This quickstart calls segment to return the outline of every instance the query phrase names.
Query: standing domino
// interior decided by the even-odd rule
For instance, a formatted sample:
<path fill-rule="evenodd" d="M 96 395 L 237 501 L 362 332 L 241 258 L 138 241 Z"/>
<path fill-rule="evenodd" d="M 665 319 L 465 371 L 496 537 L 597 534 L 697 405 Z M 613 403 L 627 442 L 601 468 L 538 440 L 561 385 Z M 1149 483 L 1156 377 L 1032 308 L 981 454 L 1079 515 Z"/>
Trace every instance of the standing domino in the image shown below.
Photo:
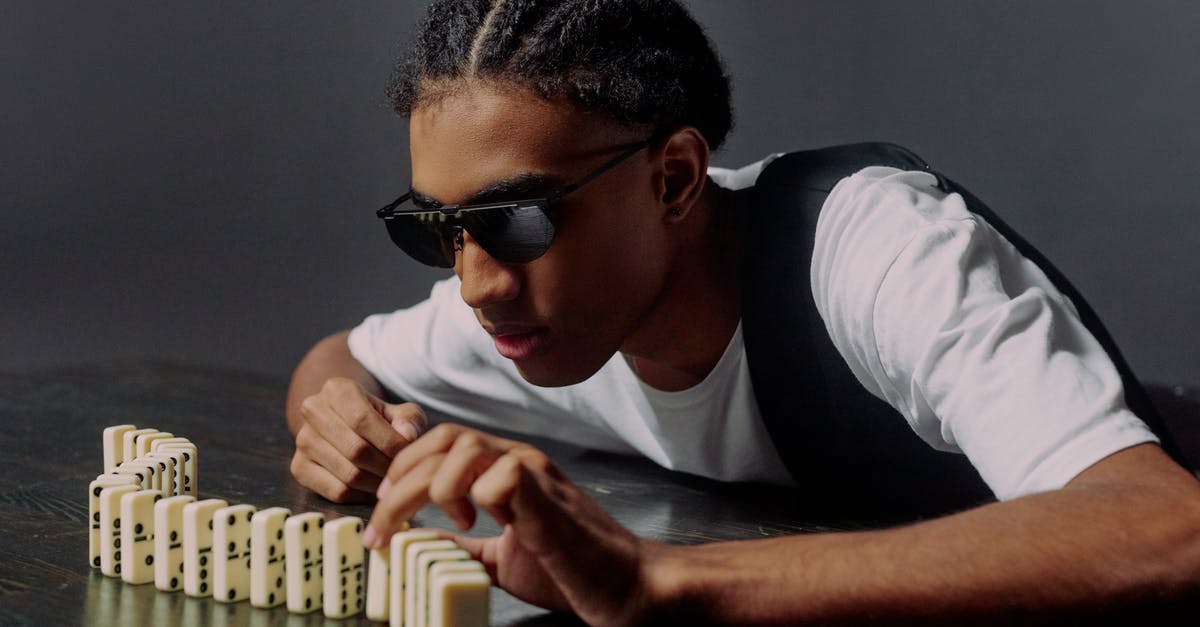
<path fill-rule="evenodd" d="M 390 627 L 402 627 L 405 623 L 405 614 L 406 586 L 410 584 L 406 579 L 406 572 L 405 559 L 407 547 L 414 542 L 423 541 L 432 541 L 438 539 L 437 533 L 431 530 L 414 530 L 395 533 L 391 538 L 389 550 L 390 555 L 389 608 L 389 621 Z"/>
<path fill-rule="evenodd" d="M 159 500 L 154 507 L 155 545 L 155 587 L 163 591 L 176 591 L 182 589 L 184 571 L 183 532 L 183 506 L 196 501 L 192 496 L 178 495 Z"/>
<path fill-rule="evenodd" d="M 136 446 L 136 438 L 139 436 L 158 432 L 158 429 L 146 428 L 124 431 L 122 434 L 122 456 L 118 463 L 130 461 L 137 457 Z"/>
<path fill-rule="evenodd" d="M 135 584 L 149 583 L 154 580 L 154 529 L 154 504 L 161 499 L 161 493 L 157 490 L 142 490 L 123 494 L 120 499 L 121 521 L 121 549 L 123 553 L 121 577 L 126 583 Z"/>
<path fill-rule="evenodd" d="M 418 600 L 416 595 L 418 590 L 417 581 L 418 574 L 417 563 L 420 554 L 427 551 L 450 550 L 458 548 L 456 544 L 449 540 L 412 541 L 405 549 L 404 569 L 405 587 L 404 616 L 404 625 L 417 625 L 417 616 Z"/>
<path fill-rule="evenodd" d="M 363 520 L 357 517 L 346 516 L 325 524 L 323 536 L 324 558 L 324 590 L 323 601 L 324 615 L 328 618 L 343 618 L 357 614 L 363 609 L 364 560 L 366 550 L 362 544 Z"/>
<path fill-rule="evenodd" d="M 158 441 L 168 443 L 160 444 L 157 450 L 167 452 L 179 450 L 184 452 L 184 468 L 181 493 L 196 497 L 198 497 L 198 452 L 195 444 L 188 442 Z"/>
<path fill-rule="evenodd" d="M 434 564 L 447 561 L 456 562 L 470 561 L 470 555 L 464 550 L 456 548 L 453 549 L 424 551 L 417 556 L 416 573 L 416 625 L 424 625 L 428 624 L 429 610 L 429 578 L 431 568 Z"/>
<path fill-rule="evenodd" d="M 111 426 L 104 429 L 102 437 L 104 473 L 111 473 L 119 463 L 124 462 L 123 433 L 137 429 L 133 424 Z"/>
<path fill-rule="evenodd" d="M 153 441 L 175 437 L 170 432 L 163 432 L 162 431 L 142 435 L 135 437 L 135 457 L 142 457 L 151 452 L 151 445 Z"/>
<path fill-rule="evenodd" d="M 213 549 L 213 595 L 216 600 L 226 602 L 234 602 L 249 599 L 251 551 L 251 520 L 256 510 L 254 506 L 243 504 L 223 508 L 214 512 Z"/>
<path fill-rule="evenodd" d="M 254 513 L 251 522 L 250 601 L 254 607 L 269 608 L 285 603 L 287 589 L 285 585 L 285 562 L 284 524 L 291 511 L 281 507 L 274 507 Z"/>
<path fill-rule="evenodd" d="M 160 470 L 160 482 L 161 486 L 160 490 L 165 497 L 179 494 L 178 490 L 177 481 L 178 470 L 176 465 L 182 463 L 182 456 L 178 450 L 173 452 L 158 452 L 148 453 L 145 458 L 159 464 Z"/>
<path fill-rule="evenodd" d="M 288 517 L 284 524 L 285 544 L 286 600 L 288 611 L 295 613 L 308 613 L 322 606 L 321 600 L 323 573 L 323 543 L 322 532 L 325 521 L 321 513 L 309 512 Z"/>
<path fill-rule="evenodd" d="M 386 547 L 382 549 L 374 549 L 369 552 L 369 559 L 366 610 L 366 618 L 373 621 L 388 621 L 389 617 L 390 548 Z"/>
<path fill-rule="evenodd" d="M 89 564 L 94 568 L 101 568 L 101 544 L 102 540 L 101 531 L 100 494 L 102 489 L 109 487 L 114 487 L 122 485 L 135 485 L 137 481 L 136 477 L 129 475 L 100 475 L 89 484 Z"/>
<path fill-rule="evenodd" d="M 210 576 L 213 533 L 213 513 L 228 505 L 226 501 L 219 499 L 208 499 L 186 504 L 183 509 L 184 590 L 187 595 L 199 597 L 211 595 Z"/>
<path fill-rule="evenodd" d="M 101 542 L 100 546 L 101 568 L 102 573 L 106 575 L 116 577 L 120 575 L 121 567 L 121 536 L 120 499 L 122 495 L 138 491 L 140 487 L 133 485 L 121 485 L 101 489 L 99 496 L 100 528 Z"/>

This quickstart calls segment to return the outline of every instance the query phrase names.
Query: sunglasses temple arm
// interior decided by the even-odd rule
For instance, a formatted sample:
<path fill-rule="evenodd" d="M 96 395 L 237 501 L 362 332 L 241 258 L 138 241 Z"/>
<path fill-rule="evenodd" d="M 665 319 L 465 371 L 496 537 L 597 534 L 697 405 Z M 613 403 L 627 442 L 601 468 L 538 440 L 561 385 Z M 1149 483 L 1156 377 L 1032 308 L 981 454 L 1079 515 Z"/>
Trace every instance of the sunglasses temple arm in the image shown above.
<path fill-rule="evenodd" d="M 649 139 L 637 143 L 631 146 L 625 151 L 617 155 L 597 168 L 593 170 L 576 182 L 561 189 L 550 199 L 552 202 L 558 200 L 581 187 L 639 151 L 650 143 Z"/>
<path fill-rule="evenodd" d="M 410 199 L 411 195 L 411 191 L 404 193 L 399 197 L 376 211 L 376 215 L 379 217 L 384 217 L 397 207 Z"/>

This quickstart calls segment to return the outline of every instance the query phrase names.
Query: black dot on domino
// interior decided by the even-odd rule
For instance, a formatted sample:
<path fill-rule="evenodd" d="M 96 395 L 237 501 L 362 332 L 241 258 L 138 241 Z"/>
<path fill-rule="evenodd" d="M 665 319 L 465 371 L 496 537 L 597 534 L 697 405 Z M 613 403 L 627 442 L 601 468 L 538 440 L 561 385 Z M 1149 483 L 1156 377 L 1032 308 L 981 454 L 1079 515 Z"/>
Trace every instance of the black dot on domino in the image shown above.
<path fill-rule="evenodd" d="M 278 529 L 277 532 L 276 536 L 277 540 L 282 540 L 283 538 L 283 529 Z"/>
<path fill-rule="evenodd" d="M 363 592 L 361 584 L 356 587 L 356 594 L 361 596 L 362 592 Z"/>
<path fill-rule="evenodd" d="M 200 565 L 203 566 L 207 565 L 207 563 L 208 559 L 206 555 L 200 557 Z"/>
<path fill-rule="evenodd" d="M 201 569 L 199 577 L 203 580 L 203 579 L 207 579 L 208 575 L 207 570 L 205 569 Z"/>
<path fill-rule="evenodd" d="M 177 540 L 177 532 L 173 530 L 170 534 L 170 541 L 174 542 L 175 541 Z"/>
<path fill-rule="evenodd" d="M 348 608 L 347 606 L 344 602 L 341 607 L 341 613 L 344 614 L 348 613 Z"/>
<path fill-rule="evenodd" d="M 113 522 L 114 528 L 119 528 L 120 526 L 120 518 L 115 518 Z"/>
<path fill-rule="evenodd" d="M 304 548 L 304 560 L 308 560 L 310 556 L 310 550 L 306 548 L 305 550 Z"/>
<path fill-rule="evenodd" d="M 207 524 L 208 524 L 208 528 L 211 530 L 213 530 L 213 521 L 210 519 Z"/>
<path fill-rule="evenodd" d="M 207 593 L 208 588 L 208 584 L 204 582 L 202 582 L 200 586 L 200 591 L 202 594 Z"/>
<path fill-rule="evenodd" d="M 99 512 L 95 512 L 93 516 L 93 520 L 98 523 L 100 522 L 100 516 Z"/>
<path fill-rule="evenodd" d="M 170 581 L 170 588 L 174 589 L 178 587 L 178 579 L 173 577 Z"/>
<path fill-rule="evenodd" d="M 121 571 L 121 566 L 119 563 L 114 565 L 114 572 L 119 574 Z"/>
<path fill-rule="evenodd" d="M 273 543 L 271 546 L 267 547 L 267 555 L 270 555 L 271 557 L 275 557 L 275 546 Z"/>
<path fill-rule="evenodd" d="M 145 560 L 146 565 L 152 565 L 153 563 L 154 556 L 152 555 L 148 555 Z"/>
<path fill-rule="evenodd" d="M 115 538 L 113 544 L 114 548 L 119 548 L 121 544 L 120 539 L 121 538 Z"/>
<path fill-rule="evenodd" d="M 347 590 L 343 589 L 341 592 L 341 597 L 344 601 L 346 599 L 348 594 Z M 343 585 L 345 583 L 343 578 Z"/>
<path fill-rule="evenodd" d="M 228 518 L 227 522 L 230 526 L 234 525 L 235 521 L 235 516 L 231 514 Z"/>
<path fill-rule="evenodd" d="M 360 571 L 356 571 L 356 581 L 360 581 L 361 583 L 362 577 L 362 572 Z"/>
<path fill-rule="evenodd" d="M 306 533 L 309 531 L 309 524 L 308 522 L 304 522 L 302 526 L 302 531 Z M 306 549 L 306 553 L 307 555 L 307 551 Z"/>
<path fill-rule="evenodd" d="M 346 555 L 342 555 L 341 557 L 341 561 L 342 565 L 345 565 L 347 562 L 347 557 Z"/>
<path fill-rule="evenodd" d="M 182 562 L 181 562 L 179 566 L 179 572 L 182 574 L 184 571 L 184 566 Z"/>
<path fill-rule="evenodd" d="M 246 514 L 246 518 L 248 522 L 251 522 L 252 518 L 252 512 L 247 512 Z"/>
<path fill-rule="evenodd" d="M 326 521 L 323 519 L 318 519 L 317 523 L 319 528 L 320 526 L 322 529 Z"/>
<path fill-rule="evenodd" d="M 362 609 L 363 601 L 360 597 L 356 603 L 357 608 L 361 610 Z"/>
<path fill-rule="evenodd" d="M 309 581 L 311 577 L 311 571 L 305 571 L 305 581 Z"/>
<path fill-rule="evenodd" d="M 283 586 L 283 579 L 284 578 L 281 577 L 277 578 L 276 587 L 278 588 L 282 588 Z"/>
<path fill-rule="evenodd" d="M 185 462 L 188 461 L 190 461 L 190 453 L 186 452 L 184 452 L 184 458 Z"/>
<path fill-rule="evenodd" d="M 115 551 L 114 554 L 114 560 L 118 562 L 121 560 L 121 552 L 119 551 Z"/>
<path fill-rule="evenodd" d="M 275 602 L 275 595 L 274 593 L 270 593 L 268 597 L 268 603 L 270 604 L 274 604 Z"/>
<path fill-rule="evenodd" d="M 228 592 L 227 599 L 232 599 L 236 597 L 236 590 L 231 588 Z"/>
<path fill-rule="evenodd" d="M 305 601 L 305 608 L 307 609 L 311 609 L 312 605 L 312 598 L 306 598 Z"/>
<path fill-rule="evenodd" d="M 360 523 L 356 523 L 355 530 L 358 534 L 362 532 L 362 524 Z"/>
<path fill-rule="evenodd" d="M 134 533 L 135 535 L 139 535 L 141 534 L 143 530 L 143 526 L 141 523 L 137 523 L 136 525 L 135 523 Z"/>
<path fill-rule="evenodd" d="M 95 566 L 99 567 L 100 565 L 100 557 L 98 556 L 94 558 L 93 563 Z"/>
<path fill-rule="evenodd" d="M 102 489 L 101 487 L 95 487 L 93 491 L 94 496 L 99 497 Z"/>
<path fill-rule="evenodd" d="M 230 542 L 228 548 L 228 552 L 233 554 L 236 550 L 236 543 L 232 542 Z"/>
<path fill-rule="evenodd" d="M 347 585 L 347 579 L 344 575 L 341 579 L 341 584 L 343 588 Z M 346 592 L 344 588 L 343 591 L 343 596 L 345 596 Z"/>

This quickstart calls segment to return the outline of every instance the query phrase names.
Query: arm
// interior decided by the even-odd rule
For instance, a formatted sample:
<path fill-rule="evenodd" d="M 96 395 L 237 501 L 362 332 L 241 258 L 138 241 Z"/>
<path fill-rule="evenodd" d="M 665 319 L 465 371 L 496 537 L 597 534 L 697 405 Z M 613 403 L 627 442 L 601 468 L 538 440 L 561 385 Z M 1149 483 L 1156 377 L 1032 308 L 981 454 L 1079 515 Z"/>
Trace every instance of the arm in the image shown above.
<path fill-rule="evenodd" d="M 392 457 L 417 436 L 426 423 L 424 412 L 413 403 L 391 404 L 383 400 L 385 389 L 352 355 L 347 344 L 348 331 L 341 331 L 318 342 L 301 361 L 293 374 L 286 401 L 288 428 L 297 443 L 290 470 L 298 482 L 329 499 L 338 502 L 367 502 L 385 474 Z"/>
<path fill-rule="evenodd" d="M 890 530 L 791 537 L 688 547 L 657 547 L 656 558 L 645 565 L 660 605 L 723 623 L 750 624 L 792 624 L 853 622 L 880 616 L 889 622 L 950 623 L 1001 621 L 1021 615 L 1041 617 L 1081 614 L 1196 595 L 1200 590 L 1200 483 L 1150 443 L 1123 450 L 1090 467 L 1062 489 L 989 505 L 940 519 Z"/>
<path fill-rule="evenodd" d="M 541 453 L 528 446 L 452 425 L 439 426 L 395 457 L 363 543 L 376 549 L 425 502 L 434 501 L 464 530 L 472 525 L 476 516 L 468 497 L 505 527 L 499 538 L 454 538 L 486 566 L 497 584 L 523 600 L 550 608 L 574 611 L 590 624 L 832 624 L 871 621 L 903 624 L 1009 622 L 1018 617 L 1049 620 L 1135 606 L 1165 607 L 1162 602 L 1194 598 L 1200 591 L 1200 483 L 1150 443 L 1126 449 L 1099 461 L 1061 489 L 994 504 L 939 519 L 890 530 L 807 535 L 682 547 L 634 537 L 568 480 Z"/>

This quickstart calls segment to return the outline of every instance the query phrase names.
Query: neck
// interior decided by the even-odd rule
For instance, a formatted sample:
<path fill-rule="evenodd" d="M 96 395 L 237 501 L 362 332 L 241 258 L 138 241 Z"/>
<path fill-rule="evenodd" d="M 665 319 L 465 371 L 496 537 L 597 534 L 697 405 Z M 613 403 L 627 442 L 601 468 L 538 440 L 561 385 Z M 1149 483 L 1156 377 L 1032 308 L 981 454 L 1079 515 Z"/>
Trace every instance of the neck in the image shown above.
<path fill-rule="evenodd" d="M 711 372 L 725 350 L 737 326 L 741 313 L 742 212 L 734 206 L 733 193 L 718 186 L 709 180 L 701 199 L 684 220 L 677 225 L 681 230 L 676 240 L 672 263 L 658 300 L 620 349 L 630 359 L 634 370 L 641 380 L 652 387 L 666 391 L 679 391 L 698 384 Z"/>

